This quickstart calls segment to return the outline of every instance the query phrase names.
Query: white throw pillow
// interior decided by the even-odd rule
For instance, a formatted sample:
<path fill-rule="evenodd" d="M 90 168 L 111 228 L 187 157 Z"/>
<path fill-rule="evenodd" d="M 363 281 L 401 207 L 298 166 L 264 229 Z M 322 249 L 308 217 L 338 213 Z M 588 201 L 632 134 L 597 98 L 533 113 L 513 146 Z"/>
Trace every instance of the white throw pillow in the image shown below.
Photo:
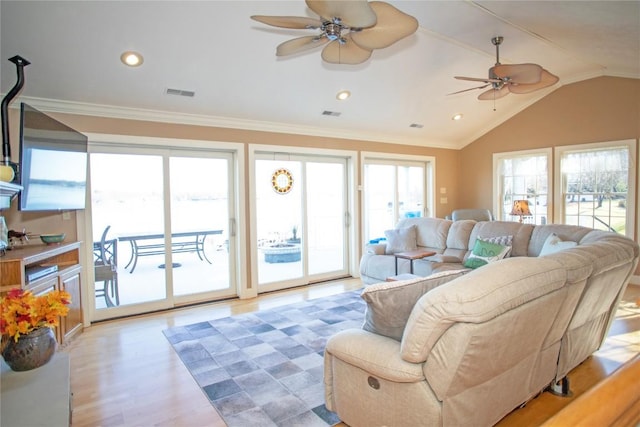
<path fill-rule="evenodd" d="M 567 249 L 577 246 L 577 243 L 572 241 L 562 241 L 558 235 L 552 232 L 546 239 L 539 256 L 542 256 L 551 254 Z"/>
<path fill-rule="evenodd" d="M 392 254 L 407 251 L 412 251 L 417 249 L 415 225 L 410 227 L 394 229 L 385 231 L 385 236 L 387 240 L 386 250 L 386 254 Z"/>

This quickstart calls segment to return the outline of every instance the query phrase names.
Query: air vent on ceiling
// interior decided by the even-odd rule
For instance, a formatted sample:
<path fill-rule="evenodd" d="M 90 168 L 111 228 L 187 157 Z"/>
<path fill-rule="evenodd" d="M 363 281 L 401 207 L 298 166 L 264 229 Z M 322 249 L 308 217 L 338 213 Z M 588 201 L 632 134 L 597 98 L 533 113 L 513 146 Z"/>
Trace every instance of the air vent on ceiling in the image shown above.
<path fill-rule="evenodd" d="M 167 88 L 166 90 L 166 94 L 171 95 L 175 95 L 189 97 L 194 97 L 195 93 L 194 91 L 183 90 L 177 89 Z"/>
<path fill-rule="evenodd" d="M 322 115 L 329 116 L 337 117 L 341 115 L 341 113 L 339 112 L 337 112 L 325 110 L 325 111 L 322 112 Z"/>
<path fill-rule="evenodd" d="M 423 128 L 424 126 L 424 125 L 416 123 L 414 123 L 410 124 L 410 127 L 413 128 Z"/>

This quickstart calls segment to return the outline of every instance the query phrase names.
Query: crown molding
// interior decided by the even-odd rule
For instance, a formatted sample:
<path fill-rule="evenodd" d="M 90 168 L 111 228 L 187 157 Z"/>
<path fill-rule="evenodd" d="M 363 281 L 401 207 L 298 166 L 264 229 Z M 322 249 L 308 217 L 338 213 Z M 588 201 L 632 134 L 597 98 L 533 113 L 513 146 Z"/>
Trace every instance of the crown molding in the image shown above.
<path fill-rule="evenodd" d="M 355 131 L 345 131 L 307 126 L 298 126 L 284 123 L 270 122 L 214 116 L 190 114 L 177 112 L 172 112 L 79 102 L 32 97 L 19 97 L 15 105 L 20 102 L 24 102 L 44 112 L 92 116 L 120 119 L 158 122 L 211 127 L 291 134 L 298 135 L 387 143 L 396 145 L 400 144 L 434 148 L 457 149 L 457 145 L 438 141 L 428 142 L 419 137 L 413 138 L 375 133 Z"/>

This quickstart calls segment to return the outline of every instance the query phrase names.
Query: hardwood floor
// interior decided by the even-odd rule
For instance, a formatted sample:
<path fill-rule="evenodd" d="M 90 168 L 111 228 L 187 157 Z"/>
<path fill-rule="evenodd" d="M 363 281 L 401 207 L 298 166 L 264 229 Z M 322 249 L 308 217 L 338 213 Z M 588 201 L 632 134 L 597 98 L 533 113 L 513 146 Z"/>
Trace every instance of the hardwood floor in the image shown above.
<path fill-rule="evenodd" d="M 362 287 L 360 279 L 349 279 L 268 294 L 251 300 L 232 300 L 96 324 L 87 329 L 67 347 L 61 350 L 70 353 L 73 397 L 73 426 L 225 426 L 224 422 L 204 395 L 162 333 L 164 329 L 292 303 L 306 299 L 317 298 Z M 640 286 L 630 286 L 625 296 L 626 308 L 621 308 L 604 347 L 569 375 L 574 398 L 601 380 L 640 351 L 640 310 L 633 304 L 640 296 Z M 500 426 L 538 426 L 572 400 L 543 393 L 524 407 L 515 411 L 500 422 Z"/>

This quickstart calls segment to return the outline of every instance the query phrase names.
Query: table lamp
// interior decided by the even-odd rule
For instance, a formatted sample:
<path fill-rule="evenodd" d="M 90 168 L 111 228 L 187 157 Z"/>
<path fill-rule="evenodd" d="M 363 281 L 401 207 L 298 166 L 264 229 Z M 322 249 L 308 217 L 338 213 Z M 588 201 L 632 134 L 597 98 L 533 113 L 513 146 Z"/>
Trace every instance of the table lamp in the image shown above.
<path fill-rule="evenodd" d="M 519 216 L 519 222 L 522 223 L 524 216 L 531 216 L 531 213 L 529 209 L 529 205 L 527 200 L 514 200 L 513 206 L 510 215 Z"/>

